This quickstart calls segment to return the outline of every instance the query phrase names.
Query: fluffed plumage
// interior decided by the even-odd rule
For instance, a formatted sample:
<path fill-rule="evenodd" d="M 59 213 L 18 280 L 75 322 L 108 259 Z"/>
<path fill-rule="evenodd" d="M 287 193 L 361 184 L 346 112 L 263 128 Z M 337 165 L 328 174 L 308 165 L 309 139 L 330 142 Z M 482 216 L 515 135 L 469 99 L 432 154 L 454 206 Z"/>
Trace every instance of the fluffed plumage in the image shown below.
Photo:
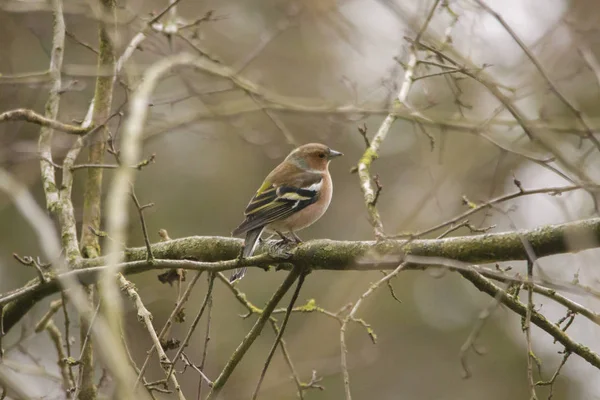
<path fill-rule="evenodd" d="M 328 168 L 330 160 L 343 154 L 321 144 L 311 143 L 299 147 L 292 151 L 266 178 L 246 208 L 244 221 L 231 233 L 235 235 L 246 234 L 242 257 L 248 257 L 252 255 L 258 243 L 259 238 L 265 229 L 280 232 L 288 232 L 296 237 L 295 232 L 307 227 L 319 219 L 325 212 L 331 200 L 333 187 Z M 245 268 L 235 270 L 230 278 L 232 282 L 243 277 Z"/>

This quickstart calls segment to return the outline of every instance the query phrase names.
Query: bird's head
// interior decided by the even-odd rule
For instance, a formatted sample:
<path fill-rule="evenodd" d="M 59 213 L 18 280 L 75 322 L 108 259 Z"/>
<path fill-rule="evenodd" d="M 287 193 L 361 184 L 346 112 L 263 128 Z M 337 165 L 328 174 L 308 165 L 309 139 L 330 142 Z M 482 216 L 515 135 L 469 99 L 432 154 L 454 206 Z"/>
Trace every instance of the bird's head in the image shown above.
<path fill-rule="evenodd" d="M 323 171 L 327 169 L 329 163 L 332 159 L 343 155 L 343 153 L 334 150 L 325 145 L 317 143 L 309 143 L 301 146 L 292 151 L 287 157 L 286 160 L 293 163 L 302 168 L 309 170 L 314 170 Z"/>

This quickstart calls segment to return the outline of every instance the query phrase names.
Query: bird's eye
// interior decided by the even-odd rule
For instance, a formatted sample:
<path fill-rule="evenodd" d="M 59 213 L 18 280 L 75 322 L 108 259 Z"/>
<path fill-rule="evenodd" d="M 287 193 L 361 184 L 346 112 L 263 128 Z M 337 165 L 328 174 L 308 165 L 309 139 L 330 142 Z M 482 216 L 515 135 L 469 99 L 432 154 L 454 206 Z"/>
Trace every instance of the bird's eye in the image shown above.
<path fill-rule="evenodd" d="M 319 153 L 318 156 L 319 158 L 324 159 L 326 157 L 325 153 Z"/>

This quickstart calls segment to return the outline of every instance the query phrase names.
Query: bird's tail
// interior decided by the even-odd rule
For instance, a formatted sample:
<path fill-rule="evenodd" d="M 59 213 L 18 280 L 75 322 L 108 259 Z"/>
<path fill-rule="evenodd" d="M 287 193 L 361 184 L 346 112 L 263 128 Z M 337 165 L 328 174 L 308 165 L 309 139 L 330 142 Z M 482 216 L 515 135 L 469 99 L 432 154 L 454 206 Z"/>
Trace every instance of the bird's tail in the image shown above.
<path fill-rule="evenodd" d="M 265 227 L 258 227 L 247 232 L 246 234 L 243 251 L 242 252 L 242 257 L 245 258 L 252 256 L 258 244 L 258 240 L 260 237 Z M 245 274 L 246 270 L 246 266 L 235 270 L 230 277 L 229 281 L 232 282 L 242 278 Z"/>

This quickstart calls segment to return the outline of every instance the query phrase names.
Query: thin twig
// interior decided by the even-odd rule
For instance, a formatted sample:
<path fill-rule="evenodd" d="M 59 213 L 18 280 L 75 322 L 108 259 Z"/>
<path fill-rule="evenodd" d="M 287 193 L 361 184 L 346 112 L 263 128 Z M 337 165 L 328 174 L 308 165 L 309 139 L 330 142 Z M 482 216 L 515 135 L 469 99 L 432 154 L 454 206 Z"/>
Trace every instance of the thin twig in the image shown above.
<path fill-rule="evenodd" d="M 347 348 L 345 338 L 345 334 L 347 325 L 350 320 L 355 317 L 355 315 L 365 298 L 372 294 L 380 285 L 388 281 L 399 273 L 405 267 L 406 263 L 402 263 L 393 271 L 375 283 L 371 285 L 369 289 L 361 295 L 343 321 L 340 331 L 341 362 L 341 363 L 345 392 L 345 396 L 346 400 L 351 400 L 350 380 L 347 359 Z"/>
<path fill-rule="evenodd" d="M 137 209 L 140 220 L 143 236 L 147 251 L 147 261 L 151 263 L 154 259 L 150 242 L 149 238 L 146 224 L 143 212 L 146 208 L 154 206 L 154 203 L 150 203 L 143 206 L 141 206 L 138 200 L 134 189 L 132 185 L 131 187 L 130 195 Z"/>
<path fill-rule="evenodd" d="M 304 399 L 303 392 L 308 389 L 314 387 L 307 383 L 302 382 L 295 368 L 288 350 L 287 347 L 286 341 L 282 338 L 280 342 L 280 346 L 284 359 L 288 365 L 294 381 L 297 387 L 300 400 Z M 263 311 L 247 300 L 246 296 L 242 293 L 233 285 L 229 281 L 220 271 L 217 276 L 232 293 L 239 302 L 248 310 L 248 314 L 242 317 L 246 318 L 252 314 L 256 314 L 260 315 Z M 271 326 L 276 336 L 279 334 L 279 327 L 275 318 L 271 316 L 269 319 Z M 319 311 L 336 319 L 341 323 L 340 317 L 316 306 L 310 308 Z M 309 310 L 308 303 L 306 306 L 298 307 L 294 308 L 292 311 L 308 312 Z M 279 313 L 279 309 L 273 310 L 272 315 Z M 312 304 L 310 299 L 309 304 Z M 285 310 L 280 311 L 285 312 Z"/>
<path fill-rule="evenodd" d="M 376 238 L 381 239 L 385 237 L 383 225 L 379 212 L 376 207 L 375 201 L 376 197 L 376 191 L 373 187 L 370 171 L 371 164 L 378 156 L 379 149 L 386 137 L 397 117 L 394 113 L 390 113 L 386 117 L 371 141 L 369 146 L 360 159 L 358 163 L 358 172 L 361 190 L 362 190 L 366 206 Z M 404 79 L 397 97 L 398 101 L 409 108 L 407 101 L 408 95 L 413 82 L 413 78 L 418 59 L 416 46 L 411 46 L 411 50 L 408 62 L 405 71 Z M 415 42 L 419 42 L 421 36 L 427 28 L 440 1 L 436 0 L 431 8 L 425 21 L 416 36 Z"/>
<path fill-rule="evenodd" d="M 527 371 L 528 383 L 530 391 L 530 400 L 537 400 L 537 395 L 534 387 L 536 387 L 533 374 L 533 368 L 534 356 L 531 337 L 531 316 L 534 308 L 533 299 L 533 270 L 534 264 L 533 260 L 528 260 L 527 265 L 527 277 L 528 281 L 527 286 L 527 310 L 525 318 L 524 327 L 527 345 Z"/>
<path fill-rule="evenodd" d="M 483 352 L 478 349 L 476 345 L 476 341 L 486 323 L 492 314 L 500 305 L 500 295 L 498 294 L 492 300 L 488 306 L 479 313 L 475 324 L 466 340 L 459 350 L 459 359 L 463 372 L 462 376 L 465 380 L 472 376 L 467 360 L 468 350 L 473 349 L 477 355 L 483 355 Z"/>
<path fill-rule="evenodd" d="M 123 275 L 119 274 L 118 279 L 121 290 L 124 291 L 133 302 L 137 312 L 138 319 L 143 323 L 147 330 L 154 345 L 158 350 L 160 362 L 162 366 L 172 365 L 172 363 L 162 348 L 160 341 L 152 323 L 152 316 L 151 314 L 144 305 L 137 291 L 132 283 L 123 277 Z M 186 400 L 181 390 L 175 374 L 167 376 L 167 379 L 170 379 L 173 384 L 178 395 L 179 400 Z"/>
<path fill-rule="evenodd" d="M 482 85 L 502 104 L 518 123 L 529 139 L 538 143 L 547 151 L 551 152 L 555 157 L 557 162 L 567 170 L 579 179 L 580 182 L 593 182 L 593 179 L 583 170 L 575 164 L 565 155 L 563 150 L 551 141 L 535 127 L 527 117 L 517 106 L 514 101 L 505 95 L 500 89 L 499 85 L 490 79 L 486 79 L 483 73 L 474 74 L 468 69 L 464 68 L 461 72 Z M 421 43 L 417 43 L 408 37 L 404 39 L 424 50 L 429 51 L 437 56 L 442 60 L 456 66 L 461 65 L 451 57 L 432 46 Z M 587 136 L 588 131 L 584 131 L 584 136 Z"/>
<path fill-rule="evenodd" d="M 213 288 L 214 284 L 215 274 L 214 272 L 209 275 L 207 290 L 205 297 L 198 313 L 189 328 L 187 333 L 176 354 L 173 358 L 173 361 L 168 370 L 167 375 L 167 379 L 174 375 L 173 371 L 178 360 L 181 354 L 188 344 L 207 306 L 211 301 Z"/>
<path fill-rule="evenodd" d="M 252 328 L 231 356 L 218 378 L 214 382 L 213 387 L 208 395 L 207 400 L 216 398 L 240 361 L 257 338 L 271 315 L 272 312 L 281 299 L 290 288 L 303 271 L 298 267 L 294 267 L 288 274 L 284 281 L 275 292 L 270 299 Z"/>
<path fill-rule="evenodd" d="M 162 341 L 169 331 L 177 316 L 183 308 L 196 284 L 201 276 L 203 271 L 198 271 L 187 287 L 184 293 L 179 298 L 175 306 L 161 330 L 158 336 L 159 341 Z M 153 345 L 153 347 L 149 350 L 142 366 L 139 371 L 136 383 L 136 387 L 140 382 L 149 363 L 150 358 L 157 347 Z"/>
<path fill-rule="evenodd" d="M 64 321 L 65 333 L 65 345 L 68 359 L 72 357 L 71 347 L 70 332 L 70 319 L 67 307 L 68 304 L 67 297 L 64 293 L 61 292 L 61 298 Z M 76 382 L 73 371 L 73 366 L 70 362 L 68 365 L 70 378 L 71 382 Z"/>
<path fill-rule="evenodd" d="M 183 352 L 182 352 L 180 357 L 182 361 L 184 364 L 184 369 L 179 373 L 183 374 L 188 366 L 192 367 L 195 371 L 199 373 L 200 377 L 200 381 L 204 381 L 210 386 L 208 387 L 212 386 L 212 381 L 206 376 L 201 368 L 192 363 L 187 355 Z"/>
<path fill-rule="evenodd" d="M 363 138 L 367 150 L 370 146 L 370 142 L 367 135 L 367 128 L 366 123 L 363 123 L 363 125 L 361 128 L 359 125 L 358 130 L 359 132 Z"/>
<path fill-rule="evenodd" d="M 213 301 L 211 296 L 208 300 L 207 311 L 206 328 L 202 355 L 201 362 L 199 366 L 199 371 L 203 375 L 202 371 L 204 371 L 207 358 L 208 350 L 208 346 L 210 339 L 210 333 L 212 314 L 212 309 Z M 199 379 L 198 388 L 197 400 L 201 400 L 202 390 L 202 385 L 203 379 Z M 214 274 L 209 275 L 209 280 L 214 278 Z M 209 383 L 212 385 L 212 382 Z"/>
<path fill-rule="evenodd" d="M 65 391 L 65 393 L 69 393 L 74 385 L 74 383 L 71 379 L 72 374 L 70 374 L 68 365 L 69 363 L 68 359 L 63 347 L 63 339 L 62 335 L 60 331 L 51 318 L 47 322 L 44 328 L 47 332 L 57 352 L 58 361 L 57 362 L 62 377 L 63 383 L 63 388 Z"/>
<path fill-rule="evenodd" d="M 563 357 L 560 363 L 550 380 L 546 381 L 539 381 L 534 384 L 537 386 L 550 386 L 550 392 L 548 398 L 548 400 L 552 400 L 553 394 L 554 384 L 566 362 L 572 353 L 568 351 L 565 350 L 564 353 Z"/>
<path fill-rule="evenodd" d="M 298 280 L 296 288 L 293 294 L 287 309 L 284 319 L 274 342 L 270 350 L 262 370 L 258 381 L 255 389 L 252 396 L 252 400 L 256 400 L 263 380 L 265 376 L 270 363 L 275 352 L 281 340 L 286 327 L 293 308 L 305 279 L 306 273 L 302 272 Z"/>
<path fill-rule="evenodd" d="M 528 190 L 519 190 L 515 192 L 500 196 L 478 205 L 473 203 L 468 203 L 469 210 L 444 222 L 427 229 L 414 234 L 408 235 L 412 237 L 421 237 L 464 219 L 473 214 L 497 204 L 520 197 L 541 194 L 559 195 L 559 194 L 585 189 L 579 185 L 570 185 L 572 186 L 552 187 Z M 398 237 L 407 235 L 397 235 Z M 595 187 L 594 190 L 598 190 Z"/>

